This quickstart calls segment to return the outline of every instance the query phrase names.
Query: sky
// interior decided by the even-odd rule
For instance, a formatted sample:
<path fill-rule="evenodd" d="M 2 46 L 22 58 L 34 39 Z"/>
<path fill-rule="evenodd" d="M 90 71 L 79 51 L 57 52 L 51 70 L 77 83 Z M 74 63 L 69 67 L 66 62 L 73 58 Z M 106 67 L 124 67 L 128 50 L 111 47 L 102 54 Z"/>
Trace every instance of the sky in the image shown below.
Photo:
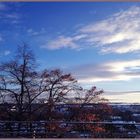
<path fill-rule="evenodd" d="M 99 89 L 104 89 L 104 97 L 109 99 L 110 102 L 140 103 L 140 30 L 140 2 L 0 2 L 0 62 L 10 60 L 14 54 L 17 46 L 25 42 L 31 47 L 35 54 L 39 66 L 38 69 L 42 69 L 46 68 L 49 69 L 60 68 L 65 72 L 73 75 L 83 87 L 88 88 L 95 86 Z"/>

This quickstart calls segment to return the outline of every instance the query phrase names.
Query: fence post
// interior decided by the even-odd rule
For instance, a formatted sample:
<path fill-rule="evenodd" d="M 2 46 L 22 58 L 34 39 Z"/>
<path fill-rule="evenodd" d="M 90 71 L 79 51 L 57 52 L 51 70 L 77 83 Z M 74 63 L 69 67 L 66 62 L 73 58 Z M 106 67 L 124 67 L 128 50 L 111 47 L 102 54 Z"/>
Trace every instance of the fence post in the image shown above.
<path fill-rule="evenodd" d="M 33 139 L 37 138 L 36 137 L 36 131 L 34 129 L 33 134 Z"/>

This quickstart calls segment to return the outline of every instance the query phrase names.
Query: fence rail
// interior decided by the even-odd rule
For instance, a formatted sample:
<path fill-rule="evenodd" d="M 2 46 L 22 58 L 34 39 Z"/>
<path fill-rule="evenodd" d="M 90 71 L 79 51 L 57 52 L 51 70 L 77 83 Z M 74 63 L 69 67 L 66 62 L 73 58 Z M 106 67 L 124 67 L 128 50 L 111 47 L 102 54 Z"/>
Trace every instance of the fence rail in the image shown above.
<path fill-rule="evenodd" d="M 121 125 L 125 124 L 128 125 L 126 124 L 131 125 L 131 124 L 140 125 L 140 123 L 135 122 L 131 121 L 133 122 L 125 122 L 127 121 L 122 122 L 121 120 L 121 122 L 117 121 L 119 122 L 107 121 L 102 122 L 98 121 L 94 122 L 90 121 L 87 122 L 83 121 L 85 122 L 80 121 L 82 122 L 72 121 L 0 121 L 0 123 L 59 123 L 74 124 L 117 124 Z"/>
<path fill-rule="evenodd" d="M 86 137 L 107 138 L 138 138 L 140 135 L 140 123 L 130 122 L 83 122 L 70 121 L 72 122 L 64 121 L 0 121 L 0 138 L 12 138 L 17 137 L 36 138 L 45 138 L 49 137 L 53 138 L 56 137 L 73 138 L 82 137 Z M 89 129 L 96 128 L 97 126 L 99 126 L 105 128 L 105 131 L 100 131 L 96 130 L 92 131 Z"/>

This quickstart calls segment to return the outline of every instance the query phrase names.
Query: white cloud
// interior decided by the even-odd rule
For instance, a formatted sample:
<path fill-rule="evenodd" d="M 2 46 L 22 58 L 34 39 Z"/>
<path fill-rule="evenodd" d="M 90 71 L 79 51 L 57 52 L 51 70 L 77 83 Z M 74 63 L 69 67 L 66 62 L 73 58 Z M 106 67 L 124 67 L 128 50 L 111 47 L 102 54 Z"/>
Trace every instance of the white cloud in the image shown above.
<path fill-rule="evenodd" d="M 74 49 L 79 48 L 79 47 L 75 42 L 74 44 L 74 40 L 76 40 L 78 37 L 74 39 L 74 38 L 70 37 L 59 36 L 56 40 L 53 40 L 46 44 L 42 45 L 43 48 L 48 48 L 52 50 L 63 48 L 67 48 L 68 47 Z"/>
<path fill-rule="evenodd" d="M 120 12 L 111 15 L 107 18 L 103 20 L 91 23 L 88 24 L 78 28 L 78 31 L 71 33 L 71 36 L 66 36 L 64 35 L 52 40 L 48 41 L 50 43 L 45 43 L 45 48 L 52 49 L 71 48 L 78 49 L 83 48 L 81 49 L 86 49 L 90 47 L 98 47 L 99 51 L 102 53 L 117 53 L 119 54 L 133 52 L 139 52 L 140 50 L 140 7 L 130 7 L 129 9 L 120 11 Z"/>
<path fill-rule="evenodd" d="M 97 43 L 100 48 L 101 52 L 106 53 L 112 53 L 110 52 L 119 53 L 124 53 L 140 51 L 140 11 L 140 7 L 131 7 L 131 8 L 125 11 L 122 11 L 115 14 L 108 18 L 108 19 L 87 25 L 83 27 L 78 31 L 81 33 L 89 34 L 88 35 L 88 39 L 85 39 L 85 41 L 91 44 L 95 44 L 95 42 Z"/>
<path fill-rule="evenodd" d="M 21 16 L 18 12 L 17 10 L 18 4 L 10 3 L 0 3 L 0 17 L 1 23 L 12 24 L 13 25 L 14 24 L 18 24 L 20 21 Z M 17 11 L 14 10 L 15 8 L 16 10 Z"/>
<path fill-rule="evenodd" d="M 114 76 L 110 77 L 110 75 L 107 79 L 107 77 L 101 78 L 103 77 L 98 77 L 94 76 L 96 77 L 92 76 L 94 77 L 91 76 L 91 78 L 86 78 L 78 80 L 79 83 L 90 84 L 88 83 L 93 83 L 97 82 L 95 83 L 100 82 L 104 82 L 109 81 L 107 82 L 121 81 L 127 81 L 131 79 L 132 77 L 130 77 L 127 75 L 120 75 L 122 74 Z M 136 77 L 139 78 L 136 76 L 134 77 L 134 75 L 133 78 L 136 78 Z"/>
<path fill-rule="evenodd" d="M 20 17 L 21 16 L 17 13 L 12 13 L 12 12 L 9 14 L 2 12 L 0 14 L 0 18 L 1 22 L 8 24 L 13 24 L 11 25 L 16 24 L 17 24 L 21 22 Z"/>
<path fill-rule="evenodd" d="M 46 33 L 46 29 L 44 28 L 39 29 L 41 30 L 36 30 L 32 28 L 28 28 L 30 29 L 27 29 L 27 34 L 30 36 L 37 36 L 44 35 Z"/>
<path fill-rule="evenodd" d="M 73 37 L 73 40 L 76 41 L 84 38 L 88 36 L 85 34 L 79 34 L 81 35 L 77 35 Z"/>
<path fill-rule="evenodd" d="M 121 61 L 109 62 L 98 64 L 83 65 L 81 66 L 70 69 L 70 70 L 73 74 L 78 80 L 80 83 L 85 84 L 89 84 L 89 85 L 94 83 L 101 82 L 109 82 L 124 81 L 128 81 L 134 79 L 140 78 L 140 59 L 133 59 L 135 60 Z"/>
<path fill-rule="evenodd" d="M 120 72 L 132 70 L 129 68 L 136 69 L 134 68 L 140 69 L 140 59 L 135 59 L 137 60 L 124 61 L 120 61 L 112 62 L 105 64 L 104 65 L 110 68 L 110 71 L 116 72 Z"/>
<path fill-rule="evenodd" d="M 107 99 L 112 102 L 116 102 L 131 103 L 140 103 L 140 92 L 138 92 L 132 91 L 128 93 L 126 92 L 127 93 L 123 92 L 124 93 L 117 95 L 119 94 L 113 93 L 109 95 L 104 94 L 103 97 Z"/>
<path fill-rule="evenodd" d="M 26 32 L 32 36 L 39 35 L 39 32 L 35 31 L 34 30 L 30 28 L 31 29 L 26 30 L 28 31 Z"/>

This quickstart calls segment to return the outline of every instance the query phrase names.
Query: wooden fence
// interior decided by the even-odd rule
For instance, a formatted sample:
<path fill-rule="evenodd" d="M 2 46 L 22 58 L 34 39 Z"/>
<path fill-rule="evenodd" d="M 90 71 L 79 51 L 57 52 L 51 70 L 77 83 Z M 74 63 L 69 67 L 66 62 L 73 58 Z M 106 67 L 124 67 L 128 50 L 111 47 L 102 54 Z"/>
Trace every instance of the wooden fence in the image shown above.
<path fill-rule="evenodd" d="M 76 122 L 56 121 L 51 121 L 53 122 L 47 121 L 31 121 L 33 122 L 27 121 L 0 121 L 0 138 L 46 138 L 61 138 L 59 137 L 68 138 L 79 138 L 83 137 L 94 138 L 92 137 L 101 138 L 138 138 L 140 133 L 139 127 L 140 129 L 140 123 L 128 122 Z M 93 132 L 95 131 L 90 131 L 86 129 L 86 126 L 101 126 L 105 128 L 107 128 L 107 130 L 103 131 L 104 132 L 99 131 Z M 51 124 L 54 128 L 49 129 L 49 128 Z M 111 127 L 116 128 L 115 130 L 111 130 L 113 128 Z M 108 130 L 110 128 L 110 131 Z M 71 129 L 68 128 L 73 128 Z"/>

